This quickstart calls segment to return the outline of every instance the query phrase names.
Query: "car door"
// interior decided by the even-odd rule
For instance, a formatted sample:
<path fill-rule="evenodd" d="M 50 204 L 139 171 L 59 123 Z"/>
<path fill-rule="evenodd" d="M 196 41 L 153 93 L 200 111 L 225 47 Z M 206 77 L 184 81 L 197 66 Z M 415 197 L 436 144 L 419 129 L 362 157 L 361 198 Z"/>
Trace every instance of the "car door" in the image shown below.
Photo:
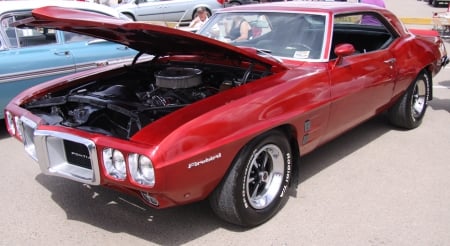
<path fill-rule="evenodd" d="M 373 27 L 359 26 L 359 21 L 357 25 L 335 25 L 333 33 L 333 49 L 339 45 L 346 44 L 350 44 L 356 49 L 354 53 L 345 56 L 330 60 L 330 74 L 331 96 L 332 103 L 330 110 L 330 119 L 328 129 L 329 139 L 351 128 L 365 120 L 384 110 L 384 106 L 389 102 L 392 97 L 396 78 L 396 61 L 393 55 L 388 48 L 389 44 L 396 38 L 381 26 Z"/>
<path fill-rule="evenodd" d="M 126 61 L 131 62 L 134 57 L 138 52 L 123 45 L 79 34 L 67 32 L 63 32 L 63 42 L 67 49 L 71 51 L 75 65 L 75 71 L 79 71 Z"/>
<path fill-rule="evenodd" d="M 167 4 L 163 5 L 164 11 L 164 20 L 166 21 L 170 21 L 175 22 L 180 21 L 183 17 L 183 20 L 191 20 L 192 18 L 192 14 L 191 10 L 193 9 L 194 5 L 194 1 L 192 0 L 163 0 L 162 2 Z"/>
<path fill-rule="evenodd" d="M 4 16 L 1 21 L 2 47 L 0 51 L 0 111 L 17 94 L 25 89 L 37 84 L 75 71 L 75 66 L 72 53 L 61 45 L 61 41 L 57 31 L 51 29 L 33 28 L 25 28 L 23 29 L 10 26 L 11 23 L 15 21 L 16 17 L 19 19 L 23 17 L 23 13 L 16 16 L 12 15 Z"/>
<path fill-rule="evenodd" d="M 165 21 L 164 17 L 166 9 L 166 5 L 165 1 L 157 0 L 138 0 L 136 5 L 134 9 L 134 12 L 136 16 L 136 20 L 141 21 Z"/>

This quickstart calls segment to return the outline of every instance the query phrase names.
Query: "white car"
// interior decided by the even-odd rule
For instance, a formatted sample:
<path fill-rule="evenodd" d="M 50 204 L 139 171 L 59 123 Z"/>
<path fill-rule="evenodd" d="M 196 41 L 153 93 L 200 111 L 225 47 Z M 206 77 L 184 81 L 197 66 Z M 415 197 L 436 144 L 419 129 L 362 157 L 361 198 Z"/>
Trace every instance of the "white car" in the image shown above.
<path fill-rule="evenodd" d="M 216 8 L 217 9 L 223 8 L 224 0 L 130 0 L 126 1 L 123 1 L 116 9 L 123 14 L 136 21 L 153 21 L 176 22 L 183 22 L 192 20 L 196 15 L 195 11 L 199 7 L 204 7 L 208 13 L 210 17 Z"/>

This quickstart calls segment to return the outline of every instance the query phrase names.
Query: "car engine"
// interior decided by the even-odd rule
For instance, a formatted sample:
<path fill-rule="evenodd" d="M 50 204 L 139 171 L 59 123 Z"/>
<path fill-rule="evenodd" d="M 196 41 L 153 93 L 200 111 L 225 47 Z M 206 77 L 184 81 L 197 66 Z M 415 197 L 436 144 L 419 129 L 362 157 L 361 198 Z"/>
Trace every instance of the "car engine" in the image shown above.
<path fill-rule="evenodd" d="M 113 76 L 56 92 L 48 93 L 44 97 L 36 99 L 22 106 L 46 121 L 50 125 L 60 125 L 121 138 L 128 139 L 146 125 L 176 110 L 208 97 L 216 94 L 225 88 L 234 87 L 261 77 L 263 73 L 251 72 L 242 69 L 214 67 L 206 66 L 199 68 L 168 66 L 149 71 L 132 67 L 126 68 L 126 72 Z"/>

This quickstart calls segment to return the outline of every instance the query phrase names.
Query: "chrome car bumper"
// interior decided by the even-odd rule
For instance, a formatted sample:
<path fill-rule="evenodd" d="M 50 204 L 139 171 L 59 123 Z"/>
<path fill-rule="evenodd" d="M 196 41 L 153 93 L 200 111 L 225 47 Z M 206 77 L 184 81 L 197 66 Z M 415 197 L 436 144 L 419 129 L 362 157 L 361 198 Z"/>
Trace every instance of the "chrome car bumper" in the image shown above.
<path fill-rule="evenodd" d="M 97 149 L 93 141 L 75 135 L 47 130 L 35 130 L 36 124 L 33 122 L 22 117 L 21 121 L 24 144 L 26 152 L 34 159 L 38 162 L 41 170 L 44 174 L 62 177 L 87 184 L 96 185 L 100 185 L 100 177 L 99 164 L 97 156 Z"/>

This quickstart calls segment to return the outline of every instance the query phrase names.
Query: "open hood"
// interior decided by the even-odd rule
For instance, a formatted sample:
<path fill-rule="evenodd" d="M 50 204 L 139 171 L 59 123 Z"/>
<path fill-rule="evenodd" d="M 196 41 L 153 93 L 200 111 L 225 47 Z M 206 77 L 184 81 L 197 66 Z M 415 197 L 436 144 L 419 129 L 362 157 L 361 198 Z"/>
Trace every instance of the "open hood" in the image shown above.
<path fill-rule="evenodd" d="M 156 56 L 177 55 L 197 55 L 221 57 L 258 62 L 266 66 L 270 66 L 276 70 L 282 70 L 286 69 L 279 61 L 269 56 L 259 56 L 257 50 L 248 48 L 241 48 L 203 36 L 178 29 L 137 22 L 131 22 L 95 13 L 73 9 L 50 6 L 34 9 L 32 18 L 22 21 L 18 25 L 49 27 L 57 29 L 91 36 L 122 44 L 141 52 Z"/>

